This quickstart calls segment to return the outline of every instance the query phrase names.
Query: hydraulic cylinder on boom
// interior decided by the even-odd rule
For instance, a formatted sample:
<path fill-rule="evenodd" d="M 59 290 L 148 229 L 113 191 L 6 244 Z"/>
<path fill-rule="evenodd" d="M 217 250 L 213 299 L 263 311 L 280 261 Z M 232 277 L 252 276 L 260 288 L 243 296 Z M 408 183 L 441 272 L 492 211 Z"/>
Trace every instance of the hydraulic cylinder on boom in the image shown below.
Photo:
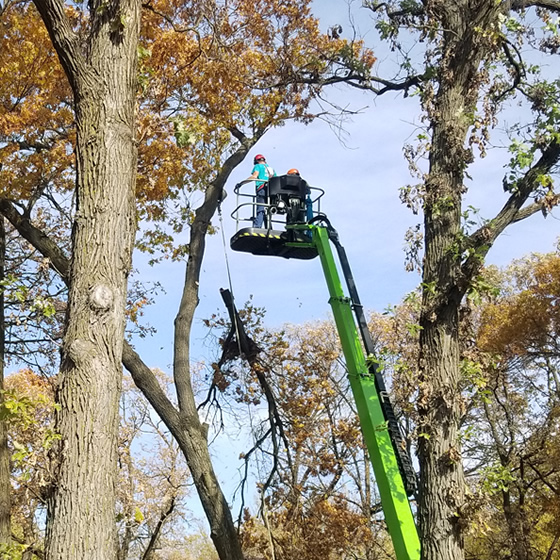
<path fill-rule="evenodd" d="M 420 560 L 420 543 L 409 499 L 416 489 L 416 477 L 382 374 L 375 358 L 374 346 L 345 251 L 336 232 L 325 215 L 317 211 L 310 212 L 310 199 L 316 208 L 324 191 L 309 186 L 300 176 L 286 175 L 271 178 L 267 187 L 266 228 L 246 227 L 238 230 L 231 240 L 231 249 L 259 255 L 281 256 L 287 258 L 310 259 L 319 256 L 329 292 L 331 306 L 345 359 L 350 384 L 356 403 L 362 431 L 368 450 L 379 492 L 385 520 L 395 549 L 397 560 Z M 345 294 L 330 244 L 335 245 L 349 294 Z M 250 202 L 239 204 L 232 214 L 239 221 L 240 211 L 255 204 Z M 241 196 L 242 185 L 236 185 L 236 195 Z M 282 223 L 282 229 L 273 229 L 271 226 Z M 315 200 L 311 195 L 314 191 L 319 193 Z M 278 219 L 286 214 L 285 223 Z"/>

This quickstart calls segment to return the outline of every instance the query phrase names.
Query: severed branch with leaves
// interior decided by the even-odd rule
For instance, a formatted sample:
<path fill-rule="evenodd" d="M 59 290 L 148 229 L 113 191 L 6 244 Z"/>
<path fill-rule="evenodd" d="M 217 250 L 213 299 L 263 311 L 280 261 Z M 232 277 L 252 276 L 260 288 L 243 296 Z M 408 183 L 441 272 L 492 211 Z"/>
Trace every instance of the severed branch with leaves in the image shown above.
<path fill-rule="evenodd" d="M 231 292 L 225 288 L 220 291 L 230 317 L 230 329 L 222 343 L 222 355 L 217 363 L 212 365 L 215 372 L 214 379 L 209 390 L 209 395 L 215 392 L 217 385 L 215 379 L 217 375 L 227 375 L 223 368 L 230 362 L 238 358 L 245 358 L 256 377 L 267 402 L 268 412 L 268 429 L 255 442 L 252 448 L 243 454 L 244 464 L 244 475 L 240 484 L 241 504 L 238 519 L 238 527 L 241 523 L 244 510 L 244 490 L 247 484 L 249 463 L 252 455 L 258 450 L 262 450 L 263 445 L 269 437 L 272 442 L 272 466 L 261 488 L 261 511 L 263 506 L 263 501 L 267 491 L 278 470 L 278 463 L 280 455 L 280 442 L 284 445 L 287 461 L 290 468 L 292 467 L 290 448 L 273 390 L 266 377 L 265 373 L 268 368 L 259 356 L 262 351 L 246 332 L 245 327 L 236 308 Z M 208 401 L 209 397 L 199 407 L 205 406 Z"/>

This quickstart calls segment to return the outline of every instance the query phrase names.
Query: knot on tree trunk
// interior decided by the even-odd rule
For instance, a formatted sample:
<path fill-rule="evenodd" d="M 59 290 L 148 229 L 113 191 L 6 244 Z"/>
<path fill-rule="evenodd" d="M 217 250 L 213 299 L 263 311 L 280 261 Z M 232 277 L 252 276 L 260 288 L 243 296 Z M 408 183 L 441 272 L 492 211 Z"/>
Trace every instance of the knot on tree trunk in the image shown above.
<path fill-rule="evenodd" d="M 114 299 L 112 290 L 108 286 L 101 284 L 93 287 L 90 293 L 89 300 L 90 307 L 95 310 L 102 311 L 108 311 L 112 306 Z"/>
<path fill-rule="evenodd" d="M 94 348 L 92 344 L 86 341 L 79 339 L 75 339 L 68 347 L 67 354 L 68 358 L 75 364 L 83 364 L 93 357 L 95 352 Z"/>

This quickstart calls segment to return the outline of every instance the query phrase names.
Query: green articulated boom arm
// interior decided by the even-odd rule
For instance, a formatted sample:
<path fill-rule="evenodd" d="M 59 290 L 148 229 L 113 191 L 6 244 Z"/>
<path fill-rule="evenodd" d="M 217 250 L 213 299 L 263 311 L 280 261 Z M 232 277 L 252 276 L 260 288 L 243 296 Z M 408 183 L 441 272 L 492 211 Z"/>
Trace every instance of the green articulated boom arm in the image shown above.
<path fill-rule="evenodd" d="M 325 215 L 313 210 L 312 203 L 318 201 L 322 194 L 313 201 L 308 198 L 312 190 L 325 192 L 311 187 L 300 176 L 286 175 L 270 178 L 268 185 L 267 203 L 263 205 L 267 212 L 267 227 L 247 227 L 237 230 L 230 243 L 233 250 L 259 255 L 266 255 L 286 258 L 309 259 L 320 257 L 330 296 L 329 302 L 332 308 L 344 355 L 350 383 L 356 403 L 362 431 L 368 449 L 380 496 L 385 519 L 394 547 L 397 560 L 420 560 L 420 543 L 409 499 L 416 489 L 416 475 L 404 442 L 381 372 L 375 359 L 375 350 L 345 251 L 338 239 L 338 235 Z M 335 245 L 350 297 L 345 295 L 330 244 Z M 246 207 L 259 210 L 254 201 L 240 204 L 231 215 L 239 222 L 238 212 Z M 272 229 L 282 215 L 286 215 L 285 229 Z M 254 219 L 240 218 L 246 222 Z M 236 191 L 239 196 L 239 184 Z"/>
<path fill-rule="evenodd" d="M 380 495 L 386 523 L 394 545 L 397 560 L 420 560 L 420 543 L 408 496 L 416 490 L 416 475 L 405 447 L 402 435 L 382 376 L 374 357 L 374 347 L 345 252 L 338 239 L 338 235 L 324 215 L 319 215 L 310 222 L 326 224 L 317 226 L 313 223 L 288 225 L 287 229 L 311 232 L 310 243 L 317 249 L 326 279 L 330 297 L 329 302 L 332 308 L 343 351 L 363 433 L 371 460 Z M 334 244 L 337 250 L 341 267 L 350 293 L 348 298 L 344 293 L 330 243 Z M 358 333 L 358 328 L 362 338 L 363 348 Z M 301 246 L 301 240 L 294 243 Z"/>

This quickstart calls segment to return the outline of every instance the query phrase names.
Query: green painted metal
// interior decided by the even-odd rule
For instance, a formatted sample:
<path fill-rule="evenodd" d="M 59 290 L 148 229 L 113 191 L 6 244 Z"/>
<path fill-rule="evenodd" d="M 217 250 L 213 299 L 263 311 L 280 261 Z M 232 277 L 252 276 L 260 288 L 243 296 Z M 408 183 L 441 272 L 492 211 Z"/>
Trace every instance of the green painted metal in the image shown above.
<path fill-rule="evenodd" d="M 330 298 L 329 302 L 333 312 L 348 370 L 350 383 L 356 403 L 362 430 L 368 449 L 381 499 L 385 520 L 394 545 L 397 560 L 420 560 L 420 541 L 391 440 L 386 424 L 373 378 L 368 369 L 353 314 L 351 301 L 344 293 L 330 244 L 327 229 L 319 226 L 307 225 L 306 229 L 312 230 L 312 241 L 318 251 L 327 283 Z"/>

